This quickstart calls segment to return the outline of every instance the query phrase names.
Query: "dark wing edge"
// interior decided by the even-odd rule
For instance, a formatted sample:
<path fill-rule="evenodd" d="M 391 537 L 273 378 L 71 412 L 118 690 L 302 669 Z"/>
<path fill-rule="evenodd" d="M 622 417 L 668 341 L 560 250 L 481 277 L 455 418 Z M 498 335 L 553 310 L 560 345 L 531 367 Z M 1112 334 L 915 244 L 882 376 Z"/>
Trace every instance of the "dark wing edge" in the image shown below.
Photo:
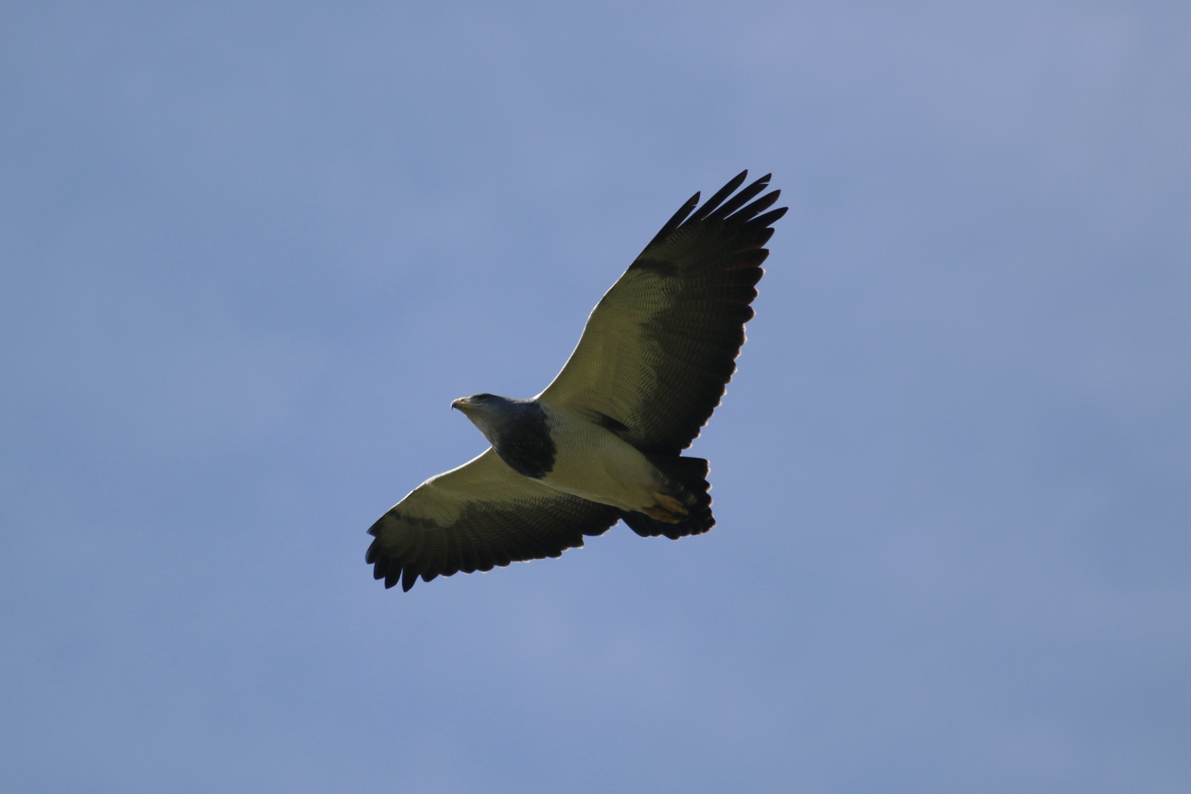
<path fill-rule="evenodd" d="M 375 538 L 366 553 L 366 562 L 374 566 L 373 575 L 390 589 L 400 581 L 405 592 L 411 589 L 419 577 L 426 583 L 440 575 L 449 576 L 507 566 L 512 562 L 560 556 L 563 550 L 583 545 L 583 535 L 600 535 L 618 521 L 618 510 L 549 488 L 512 471 L 491 449 L 465 465 L 427 481 L 378 519 L 368 531 Z"/>
<path fill-rule="evenodd" d="M 774 232 L 772 225 L 785 214 L 788 208 L 769 209 L 781 195 L 779 189 L 768 192 L 770 173 L 736 192 L 748 176 L 744 170 L 699 207 L 697 192 L 664 226 L 592 312 L 579 343 L 566 366 L 540 397 L 601 414 L 628 430 L 617 434 L 647 454 L 675 455 L 690 445 L 722 400 L 745 338 L 744 325 L 755 315 L 751 306 L 769 251 L 764 247 Z"/>

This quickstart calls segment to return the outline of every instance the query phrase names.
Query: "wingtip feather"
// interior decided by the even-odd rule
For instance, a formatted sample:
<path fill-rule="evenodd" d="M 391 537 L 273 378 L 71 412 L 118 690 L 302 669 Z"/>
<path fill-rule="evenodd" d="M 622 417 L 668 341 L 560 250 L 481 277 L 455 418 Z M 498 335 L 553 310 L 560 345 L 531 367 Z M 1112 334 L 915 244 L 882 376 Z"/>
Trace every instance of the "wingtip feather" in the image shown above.
<path fill-rule="evenodd" d="M 687 222 L 691 223 L 703 220 L 742 185 L 748 174 L 747 168 L 726 184 L 693 213 Z"/>

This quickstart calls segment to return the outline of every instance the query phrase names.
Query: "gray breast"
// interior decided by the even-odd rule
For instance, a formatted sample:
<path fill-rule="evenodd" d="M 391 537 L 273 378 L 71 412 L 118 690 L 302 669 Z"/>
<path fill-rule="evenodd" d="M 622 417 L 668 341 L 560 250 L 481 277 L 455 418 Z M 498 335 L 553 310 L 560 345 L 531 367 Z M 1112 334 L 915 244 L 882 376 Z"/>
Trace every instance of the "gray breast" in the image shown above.
<path fill-rule="evenodd" d="M 548 429 L 546 413 L 536 401 L 509 401 L 501 406 L 501 420 L 493 439 L 493 447 L 502 460 L 518 473 L 534 479 L 540 479 L 553 470 L 557 449 Z"/>

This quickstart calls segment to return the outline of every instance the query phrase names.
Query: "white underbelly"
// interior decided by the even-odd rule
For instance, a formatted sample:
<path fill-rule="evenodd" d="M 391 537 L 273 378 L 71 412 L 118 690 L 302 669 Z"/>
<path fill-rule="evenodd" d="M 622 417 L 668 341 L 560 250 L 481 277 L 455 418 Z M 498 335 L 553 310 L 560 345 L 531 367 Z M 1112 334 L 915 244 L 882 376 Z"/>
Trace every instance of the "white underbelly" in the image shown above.
<path fill-rule="evenodd" d="M 595 425 L 549 411 L 552 436 L 556 439 L 556 455 L 553 469 L 540 480 L 546 485 L 580 497 L 626 510 L 642 510 L 655 504 L 653 468 L 640 452 L 611 432 Z"/>

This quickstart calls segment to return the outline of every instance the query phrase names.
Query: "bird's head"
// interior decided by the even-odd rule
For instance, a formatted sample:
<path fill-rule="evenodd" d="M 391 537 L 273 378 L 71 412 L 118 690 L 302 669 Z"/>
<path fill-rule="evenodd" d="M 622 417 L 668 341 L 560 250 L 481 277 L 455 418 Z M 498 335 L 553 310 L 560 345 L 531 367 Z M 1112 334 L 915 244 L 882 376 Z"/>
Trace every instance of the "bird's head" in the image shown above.
<path fill-rule="evenodd" d="M 492 394 L 482 393 L 452 401 L 452 408 L 460 410 L 488 439 L 494 445 L 497 438 L 506 428 L 517 412 L 512 401 Z"/>
<path fill-rule="evenodd" d="M 512 400 L 492 394 L 482 393 L 452 401 L 452 407 L 461 411 L 471 421 L 495 447 L 517 433 L 517 429 L 527 416 L 542 413 L 533 400 Z"/>
<path fill-rule="evenodd" d="M 488 407 L 492 407 L 498 403 L 508 402 L 497 396 L 485 393 L 481 393 L 467 397 L 460 398 L 455 400 L 451 403 L 451 407 L 462 411 L 466 415 L 470 415 L 474 411 L 481 411 Z"/>

